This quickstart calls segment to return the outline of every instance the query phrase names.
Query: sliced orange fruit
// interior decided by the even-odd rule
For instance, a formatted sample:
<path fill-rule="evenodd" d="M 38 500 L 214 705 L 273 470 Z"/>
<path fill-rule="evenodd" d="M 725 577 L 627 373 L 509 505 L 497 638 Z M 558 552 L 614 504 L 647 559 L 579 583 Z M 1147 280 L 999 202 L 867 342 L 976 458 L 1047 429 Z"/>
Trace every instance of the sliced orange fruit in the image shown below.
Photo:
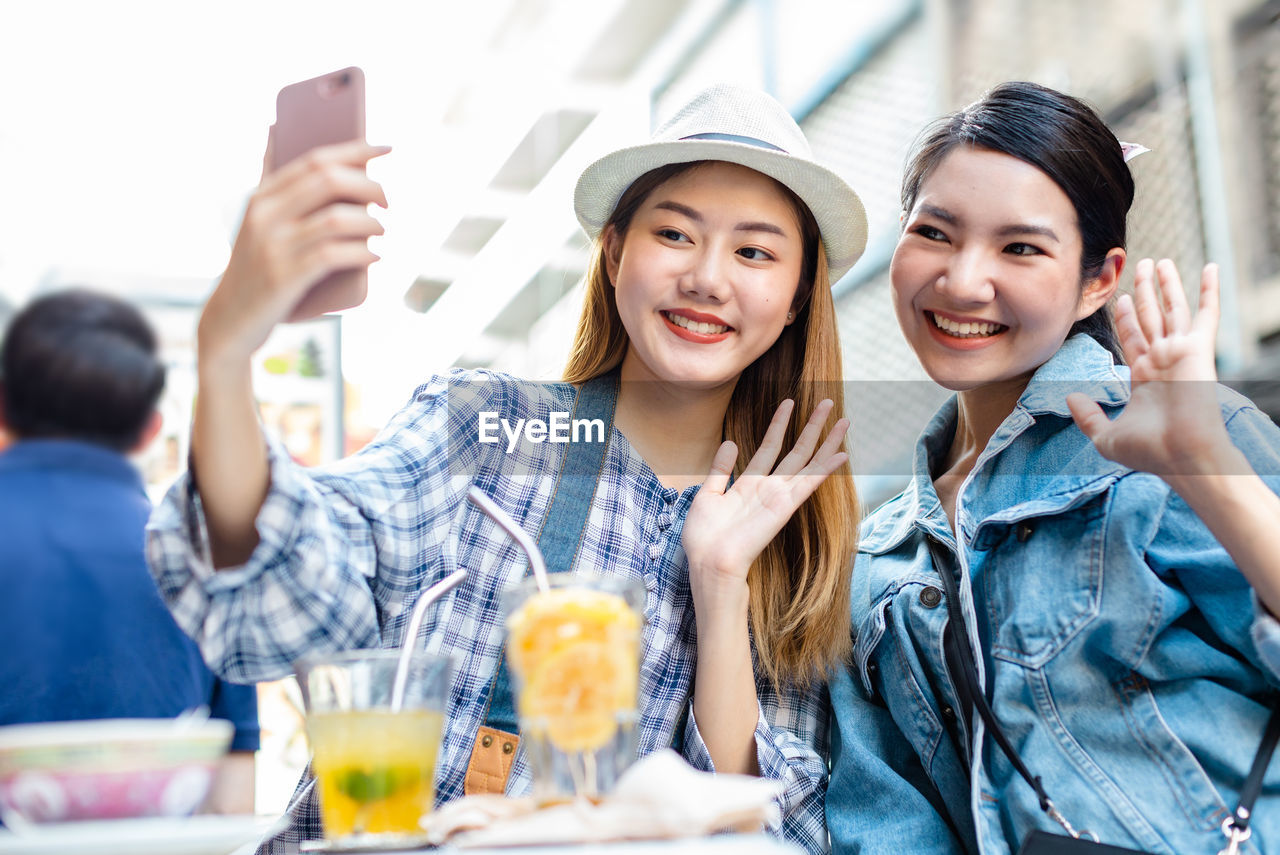
<path fill-rule="evenodd" d="M 547 738 L 558 748 L 566 752 L 595 750 L 606 744 L 615 735 L 619 712 L 635 709 L 637 688 L 635 651 L 603 641 L 579 641 L 556 652 L 535 666 L 520 695 L 521 714 L 546 728 Z"/>
<path fill-rule="evenodd" d="M 636 704 L 641 616 L 619 595 L 583 587 L 568 587 L 535 594 L 509 617 L 507 656 L 520 683 L 519 702 L 521 716 L 533 727 L 544 732 L 553 745 L 564 751 L 590 751 L 605 745 L 616 733 L 618 713 L 634 710 Z"/>
<path fill-rule="evenodd" d="M 508 620 L 508 658 L 518 677 L 528 679 L 536 665 L 556 653 L 582 642 L 604 642 L 625 645 L 634 650 L 637 643 L 641 618 L 622 597 L 611 593 L 584 588 L 558 588 L 531 596 Z"/>

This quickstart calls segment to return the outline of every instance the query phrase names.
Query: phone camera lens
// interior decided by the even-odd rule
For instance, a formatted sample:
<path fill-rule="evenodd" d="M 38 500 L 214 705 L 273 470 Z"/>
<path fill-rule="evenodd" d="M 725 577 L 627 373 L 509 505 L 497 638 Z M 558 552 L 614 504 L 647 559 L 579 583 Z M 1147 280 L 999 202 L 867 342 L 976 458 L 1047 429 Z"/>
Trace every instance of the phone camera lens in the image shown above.
<path fill-rule="evenodd" d="M 344 86 L 350 84 L 351 76 L 349 72 L 343 72 L 339 79 L 340 84 Z"/>

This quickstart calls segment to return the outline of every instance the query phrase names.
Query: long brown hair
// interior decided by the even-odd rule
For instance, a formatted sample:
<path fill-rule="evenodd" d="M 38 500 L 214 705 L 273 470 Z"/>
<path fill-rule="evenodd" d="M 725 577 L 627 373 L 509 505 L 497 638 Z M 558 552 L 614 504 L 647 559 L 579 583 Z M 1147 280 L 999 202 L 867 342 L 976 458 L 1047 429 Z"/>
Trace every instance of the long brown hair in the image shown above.
<path fill-rule="evenodd" d="M 850 467 L 847 463 L 818 487 L 756 560 L 749 572 L 749 618 L 758 664 L 774 684 L 809 684 L 846 659 L 850 650 L 850 579 L 860 511 Z M 804 260 L 794 305 L 795 318 L 769 350 L 745 369 L 738 380 L 725 415 L 723 435 L 739 447 L 735 476 L 740 475 L 757 449 L 777 406 L 787 397 L 796 403 L 784 448 L 793 446 L 808 416 L 823 398 L 832 398 L 837 417 L 844 412 L 842 361 L 827 263 L 817 224 L 807 206 L 786 187 L 779 184 L 797 212 L 804 240 Z M 585 300 L 564 379 L 578 385 L 619 366 L 630 342 L 618 313 L 615 295 L 606 271 L 604 237 L 612 229 L 624 237 L 637 210 L 658 186 L 706 161 L 663 166 L 640 177 L 625 192 L 595 244 L 587 274 Z"/>

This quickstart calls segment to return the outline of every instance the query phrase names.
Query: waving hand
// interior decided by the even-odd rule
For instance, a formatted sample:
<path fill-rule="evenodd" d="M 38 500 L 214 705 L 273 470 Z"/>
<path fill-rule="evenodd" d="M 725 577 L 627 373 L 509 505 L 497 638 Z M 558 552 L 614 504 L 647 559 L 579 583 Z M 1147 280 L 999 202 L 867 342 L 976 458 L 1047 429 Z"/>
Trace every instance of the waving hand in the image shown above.
<path fill-rule="evenodd" d="M 1125 358 L 1131 369 L 1131 399 L 1117 419 L 1109 420 L 1098 405 L 1079 392 L 1067 398 L 1074 420 L 1103 456 L 1132 468 L 1162 475 L 1192 473 L 1210 461 L 1216 451 L 1230 444 L 1216 398 L 1214 348 L 1219 315 L 1219 286 L 1217 265 L 1206 265 L 1202 273 L 1198 314 L 1192 319 L 1175 265 L 1167 259 L 1155 264 L 1146 258 L 1137 265 L 1134 297 L 1122 296 L 1118 302 L 1117 325 Z"/>

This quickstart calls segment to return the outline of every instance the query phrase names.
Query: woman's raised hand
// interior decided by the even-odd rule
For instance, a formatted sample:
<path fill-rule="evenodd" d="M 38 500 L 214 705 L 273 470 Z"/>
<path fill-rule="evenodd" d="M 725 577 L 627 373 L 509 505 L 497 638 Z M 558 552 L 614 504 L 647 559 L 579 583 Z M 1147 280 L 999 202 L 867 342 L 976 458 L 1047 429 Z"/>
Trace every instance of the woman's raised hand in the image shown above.
<path fill-rule="evenodd" d="M 1166 259 L 1155 264 L 1148 258 L 1137 263 L 1134 298 L 1125 295 L 1119 298 L 1116 323 L 1125 357 L 1131 369 L 1131 399 L 1119 416 L 1110 421 L 1095 402 L 1077 392 L 1066 399 L 1076 423 L 1104 456 L 1128 467 L 1164 476 L 1213 471 L 1213 462 L 1230 444 L 1216 396 L 1215 339 L 1219 316 L 1219 286 L 1217 265 L 1207 264 L 1202 272 L 1198 312 L 1192 320 L 1176 265 Z"/>
<path fill-rule="evenodd" d="M 264 343 L 272 328 L 286 317 L 311 286 L 333 271 L 366 267 L 379 258 L 367 248 L 367 238 L 383 233 L 382 226 L 367 212 L 367 204 L 387 205 L 381 186 L 366 176 L 366 162 L 391 150 L 355 141 L 316 148 L 264 177 L 247 205 L 228 266 L 202 314 L 198 336 L 201 361 L 239 365 Z"/>
<path fill-rule="evenodd" d="M 849 458 L 841 449 L 849 426 L 849 420 L 841 417 L 819 447 L 819 440 L 834 405 L 829 398 L 818 404 L 791 451 L 776 464 L 795 403 L 788 399 L 778 407 L 759 448 L 742 474 L 730 484 L 730 478 L 739 453 L 735 444 L 727 441 L 720 446 L 706 479 L 693 502 L 683 527 L 683 543 L 689 560 L 691 583 L 697 603 L 700 591 L 720 583 L 743 584 L 752 563 L 807 498 Z"/>

